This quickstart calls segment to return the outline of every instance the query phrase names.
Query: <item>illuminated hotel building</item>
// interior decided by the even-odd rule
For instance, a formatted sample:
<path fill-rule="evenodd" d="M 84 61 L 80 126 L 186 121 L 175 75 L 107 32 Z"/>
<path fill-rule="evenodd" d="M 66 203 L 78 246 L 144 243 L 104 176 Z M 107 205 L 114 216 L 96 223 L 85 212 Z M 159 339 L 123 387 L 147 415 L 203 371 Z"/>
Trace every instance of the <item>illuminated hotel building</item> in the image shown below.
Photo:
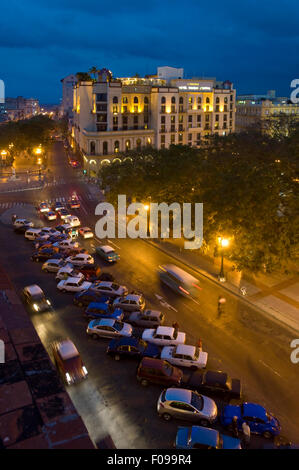
<path fill-rule="evenodd" d="M 105 69 L 99 73 L 98 81 L 78 82 L 74 88 L 74 114 L 72 132 L 72 145 L 77 147 L 83 154 L 85 167 L 96 174 L 101 164 L 110 162 L 131 150 L 140 150 L 144 147 L 151 146 L 158 149 L 167 148 L 172 144 L 179 144 L 199 147 L 207 142 L 210 135 L 215 134 L 223 136 L 235 131 L 235 91 L 231 82 L 218 82 L 214 79 L 203 78 L 183 79 L 183 70 L 169 67 L 158 67 L 158 74 L 144 78 L 135 77 L 112 79 L 112 73 Z"/>

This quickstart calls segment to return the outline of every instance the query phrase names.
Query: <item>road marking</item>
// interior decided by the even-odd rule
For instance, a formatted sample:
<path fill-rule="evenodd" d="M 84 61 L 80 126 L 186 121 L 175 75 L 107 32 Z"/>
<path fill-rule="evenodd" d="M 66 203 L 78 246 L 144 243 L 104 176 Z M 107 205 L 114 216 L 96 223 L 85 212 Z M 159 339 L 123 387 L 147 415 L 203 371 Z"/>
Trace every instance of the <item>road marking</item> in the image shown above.
<path fill-rule="evenodd" d="M 155 294 L 155 296 L 159 301 L 162 307 L 164 307 L 172 310 L 176 312 L 178 312 L 178 310 L 176 309 L 167 302 L 166 301 L 165 299 L 158 294 Z"/>
<path fill-rule="evenodd" d="M 270 366 L 266 364 L 266 363 L 261 360 L 258 361 L 261 363 L 266 367 L 274 372 L 277 376 L 282 377 L 281 375 Z"/>
<path fill-rule="evenodd" d="M 115 243 L 108 239 L 106 240 L 120 250 L 121 248 Z"/>

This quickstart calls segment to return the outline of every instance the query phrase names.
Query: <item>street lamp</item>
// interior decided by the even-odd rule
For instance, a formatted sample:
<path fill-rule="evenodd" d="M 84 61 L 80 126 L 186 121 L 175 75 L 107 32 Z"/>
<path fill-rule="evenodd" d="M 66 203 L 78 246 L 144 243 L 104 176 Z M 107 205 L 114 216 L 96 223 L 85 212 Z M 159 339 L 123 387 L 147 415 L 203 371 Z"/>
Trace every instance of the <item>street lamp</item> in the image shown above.
<path fill-rule="evenodd" d="M 148 204 L 144 204 L 143 207 L 146 212 L 146 216 L 147 230 L 147 236 L 150 237 L 150 224 L 148 212 L 150 208 L 150 205 Z"/>
<path fill-rule="evenodd" d="M 221 265 L 220 272 L 218 278 L 220 282 L 226 282 L 226 279 L 224 273 L 224 249 L 228 247 L 229 245 L 229 240 L 226 238 L 222 237 L 218 237 L 218 242 L 221 248 Z"/>

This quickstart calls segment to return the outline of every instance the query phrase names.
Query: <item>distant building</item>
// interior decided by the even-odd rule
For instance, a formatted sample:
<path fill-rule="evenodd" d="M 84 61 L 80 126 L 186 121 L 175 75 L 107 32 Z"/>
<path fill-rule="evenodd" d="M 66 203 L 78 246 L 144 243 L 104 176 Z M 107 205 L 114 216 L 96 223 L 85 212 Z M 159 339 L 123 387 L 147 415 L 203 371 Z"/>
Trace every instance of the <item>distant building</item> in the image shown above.
<path fill-rule="evenodd" d="M 73 90 L 78 80 L 76 76 L 77 75 L 71 74 L 61 80 L 62 86 L 62 100 L 60 108 L 60 113 L 63 117 L 64 116 L 72 117 L 73 105 Z"/>
<path fill-rule="evenodd" d="M 184 72 L 184 68 L 177 68 L 166 66 L 162 66 L 164 67 L 158 67 L 157 70 L 157 78 L 165 80 L 167 84 L 168 82 L 169 84 L 170 80 L 177 79 L 183 79 Z"/>
<path fill-rule="evenodd" d="M 172 144 L 179 144 L 199 147 L 207 142 L 210 135 L 224 136 L 235 131 L 235 91 L 231 82 L 219 82 L 212 78 L 177 78 L 184 69 L 174 69 L 180 72 L 163 73 L 163 78 L 159 78 L 159 71 L 156 76 L 120 78 L 116 79 L 78 82 L 74 88 L 72 138 L 71 145 L 83 154 L 85 164 L 89 172 L 97 173 L 101 164 L 113 161 L 119 153 L 125 153 L 131 150 L 139 150 L 144 147 L 151 146 L 158 149 L 167 148 Z M 163 70 L 172 68 L 162 67 Z"/>
<path fill-rule="evenodd" d="M 251 94 L 238 96 L 236 102 L 236 132 L 242 132 L 261 125 L 263 128 L 263 122 L 282 116 L 288 116 L 296 118 L 294 119 L 299 119 L 299 105 L 291 102 L 289 98 L 285 97 L 276 97 L 276 94 L 274 90 L 270 90 L 264 95 L 257 95 Z M 267 129 L 265 125 L 263 129 Z"/>
<path fill-rule="evenodd" d="M 7 117 L 7 120 L 17 120 L 30 118 L 40 113 L 40 107 L 38 99 L 30 98 L 28 99 L 21 96 L 16 98 L 6 97 L 4 105 L 5 107 L 5 113 Z"/>

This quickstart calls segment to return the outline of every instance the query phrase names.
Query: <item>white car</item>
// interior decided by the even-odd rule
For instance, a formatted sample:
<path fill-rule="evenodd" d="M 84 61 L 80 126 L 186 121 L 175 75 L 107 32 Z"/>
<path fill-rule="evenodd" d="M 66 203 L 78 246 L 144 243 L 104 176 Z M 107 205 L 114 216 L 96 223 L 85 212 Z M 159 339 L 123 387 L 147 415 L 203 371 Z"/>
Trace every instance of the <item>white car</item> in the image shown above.
<path fill-rule="evenodd" d="M 50 212 L 45 212 L 45 217 L 48 221 L 52 221 L 57 219 L 57 216 L 55 212 L 53 211 L 48 211 Z"/>
<path fill-rule="evenodd" d="M 31 227 L 35 226 L 34 225 L 34 224 L 26 219 L 16 219 L 13 225 L 17 228 L 17 227 L 26 226 L 24 225 Z"/>
<path fill-rule="evenodd" d="M 80 272 L 76 271 L 74 267 L 70 265 L 68 265 L 61 268 L 60 268 L 55 277 L 56 281 L 65 280 L 66 280 L 70 277 L 82 279 L 84 280 L 84 275 Z"/>
<path fill-rule="evenodd" d="M 184 344 L 186 339 L 186 333 L 180 332 L 176 329 L 172 327 L 160 326 L 155 329 L 145 329 L 142 335 L 142 339 L 148 342 L 155 344 L 159 346 L 169 346 L 181 344 Z"/>
<path fill-rule="evenodd" d="M 71 239 L 67 239 L 60 242 L 57 242 L 52 245 L 60 248 L 58 249 L 65 250 L 73 248 L 78 248 L 79 246 L 78 242 L 72 241 Z"/>
<path fill-rule="evenodd" d="M 67 258 L 66 261 L 69 262 L 75 266 L 82 266 L 88 264 L 94 264 L 94 259 L 91 255 L 83 253 L 79 253 L 81 254 L 74 255 Z"/>
<path fill-rule="evenodd" d="M 93 320 L 89 323 L 86 331 L 88 335 L 90 335 L 96 339 L 99 337 L 114 338 L 127 337 L 131 337 L 133 331 L 132 326 L 127 323 L 124 323 L 118 320 L 112 319 L 96 319 L 98 320 Z"/>
<path fill-rule="evenodd" d="M 41 229 L 37 229 L 31 228 L 25 232 L 25 238 L 29 240 L 34 240 L 40 236 L 41 234 Z"/>
<path fill-rule="evenodd" d="M 39 204 L 38 210 L 43 213 L 44 212 L 48 212 L 50 211 L 50 207 L 49 206 L 46 202 L 43 202 Z"/>
<path fill-rule="evenodd" d="M 166 360 L 172 364 L 178 366 L 185 367 L 189 367 L 192 369 L 200 369 L 205 368 L 207 364 L 208 354 L 207 352 L 203 352 L 200 348 L 193 346 L 182 344 L 175 346 L 166 346 L 162 348 L 161 355 L 161 359 Z"/>
<path fill-rule="evenodd" d="M 145 300 L 142 295 L 138 294 L 129 294 L 124 297 L 119 297 L 115 299 L 113 303 L 113 307 L 118 308 L 120 308 L 127 311 L 143 311 L 145 307 Z"/>
<path fill-rule="evenodd" d="M 70 277 L 66 280 L 62 280 L 58 283 L 57 288 L 63 292 L 80 292 L 84 290 L 86 290 L 90 288 L 91 284 L 90 282 L 84 281 L 84 278 Z"/>
<path fill-rule="evenodd" d="M 73 227 L 77 227 L 81 225 L 81 223 L 78 217 L 76 216 L 69 216 L 65 218 L 65 223 L 69 224 Z"/>
<path fill-rule="evenodd" d="M 127 294 L 127 289 L 125 286 L 121 286 L 113 282 L 105 281 L 97 281 L 92 284 L 91 289 L 91 290 L 104 294 L 108 296 L 118 297 Z"/>
<path fill-rule="evenodd" d="M 67 266 L 73 268 L 73 265 L 69 263 L 66 262 L 66 260 L 60 259 L 48 259 L 42 266 L 42 270 L 46 272 L 52 272 L 56 273 L 57 272 L 63 267 Z"/>
<path fill-rule="evenodd" d="M 93 238 L 94 236 L 93 232 L 92 231 L 89 227 L 84 227 L 79 229 L 79 234 L 82 238 L 86 239 Z"/>

